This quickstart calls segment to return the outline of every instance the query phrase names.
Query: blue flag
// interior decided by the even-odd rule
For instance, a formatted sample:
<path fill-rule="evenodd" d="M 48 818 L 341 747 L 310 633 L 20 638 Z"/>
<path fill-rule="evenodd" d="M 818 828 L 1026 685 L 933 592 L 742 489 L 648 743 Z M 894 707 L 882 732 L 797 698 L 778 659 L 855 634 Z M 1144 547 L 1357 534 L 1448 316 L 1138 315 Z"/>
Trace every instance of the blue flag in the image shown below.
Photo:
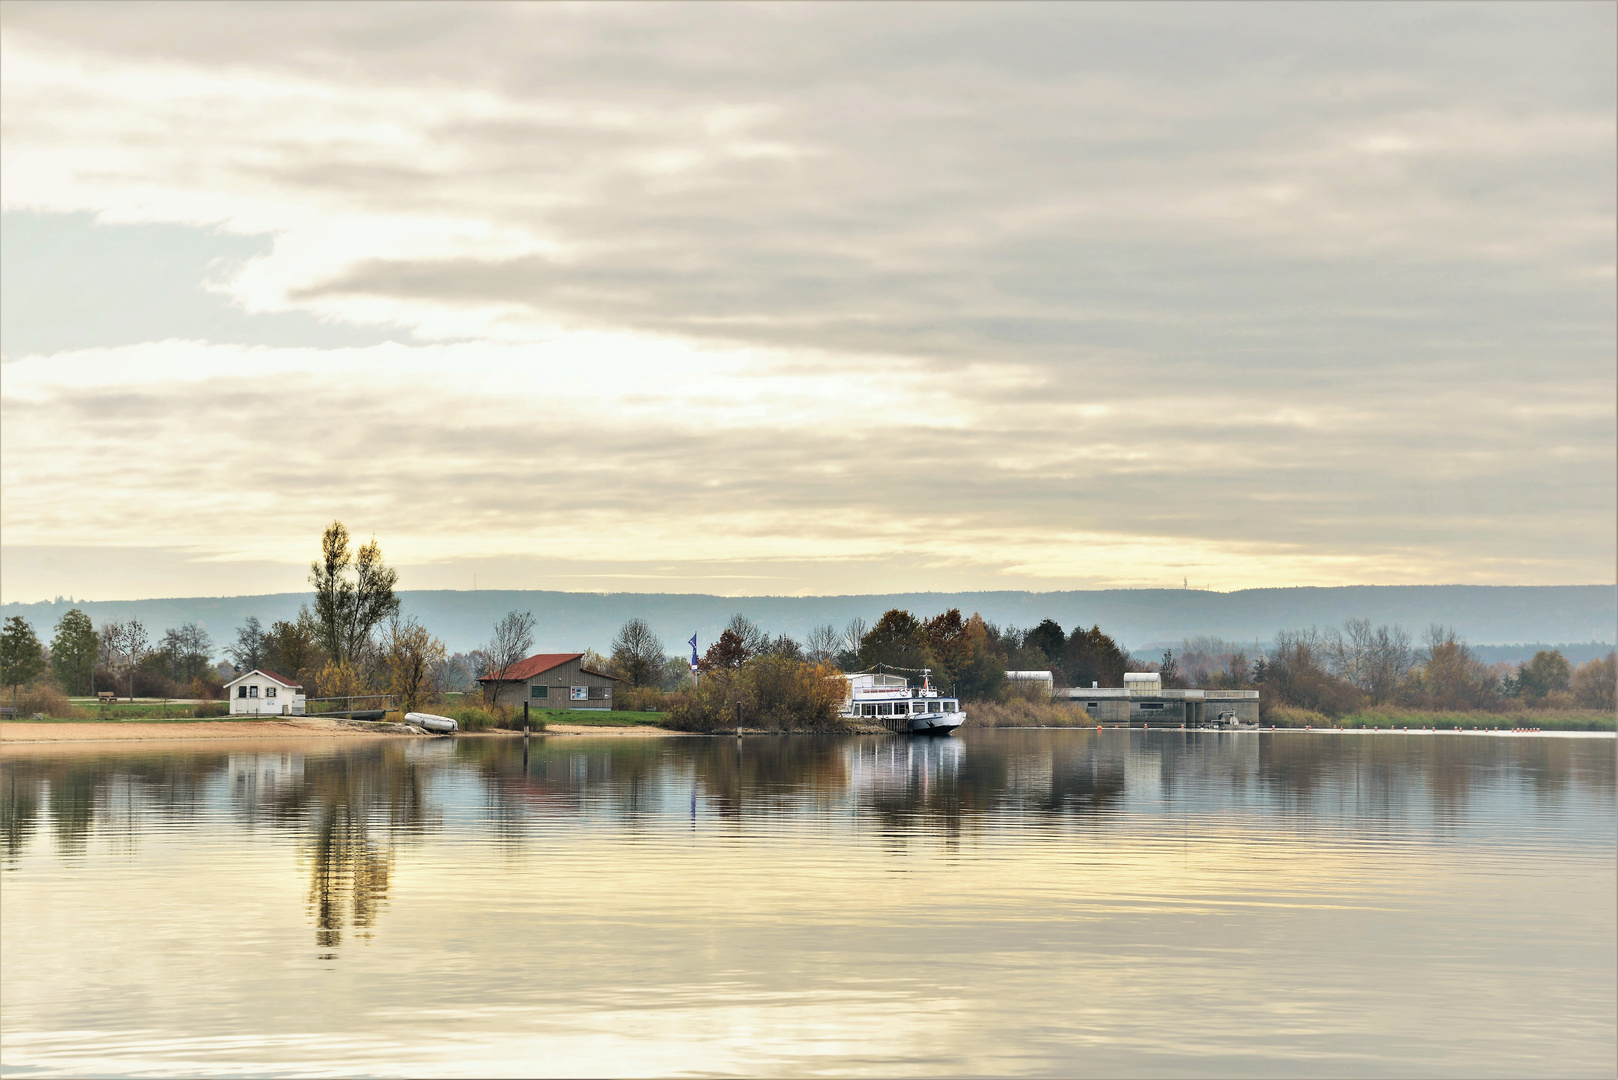
<path fill-rule="evenodd" d="M 694 674 L 697 672 L 699 663 L 697 648 L 697 635 L 694 633 L 689 643 L 692 651 L 691 656 L 691 668 Z"/>

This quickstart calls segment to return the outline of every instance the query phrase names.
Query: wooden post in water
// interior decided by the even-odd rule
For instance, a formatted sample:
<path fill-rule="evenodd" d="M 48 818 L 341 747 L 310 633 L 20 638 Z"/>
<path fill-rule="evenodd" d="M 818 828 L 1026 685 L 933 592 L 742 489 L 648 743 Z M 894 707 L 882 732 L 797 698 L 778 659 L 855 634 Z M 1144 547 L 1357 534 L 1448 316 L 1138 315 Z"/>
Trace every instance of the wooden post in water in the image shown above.
<path fill-rule="evenodd" d="M 530 729 L 530 701 L 524 700 L 524 724 L 523 731 L 525 740 L 529 737 Z"/>

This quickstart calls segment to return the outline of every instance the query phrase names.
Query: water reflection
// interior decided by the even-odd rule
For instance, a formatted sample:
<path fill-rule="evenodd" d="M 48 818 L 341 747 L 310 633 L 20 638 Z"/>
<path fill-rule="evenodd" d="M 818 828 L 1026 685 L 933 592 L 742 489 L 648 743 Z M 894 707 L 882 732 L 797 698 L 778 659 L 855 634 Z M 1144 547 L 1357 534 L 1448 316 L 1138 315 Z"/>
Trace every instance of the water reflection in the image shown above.
<path fill-rule="evenodd" d="M 783 816 L 845 815 L 896 834 L 916 830 L 947 837 L 989 827 L 1004 814 L 1035 815 L 1095 826 L 1129 813 L 1249 813 L 1384 819 L 1395 814 L 1439 828 L 1469 817 L 1506 820 L 1522 798 L 1551 803 L 1573 794 L 1611 808 L 1616 774 L 1612 740 L 1069 730 L 977 732 L 946 740 L 829 736 L 671 739 L 468 739 L 242 753 L 202 750 L 32 754 L 12 748 L 0 765 L 0 822 L 7 866 L 15 866 L 37 843 L 40 818 L 47 819 L 55 857 L 82 860 L 96 836 L 130 850 L 145 833 L 224 813 L 247 830 L 265 827 L 293 833 L 308 870 L 307 908 L 321 949 L 337 949 L 347 931 L 368 935 L 387 901 L 397 850 L 441 826 L 447 805 L 477 799 L 479 830 L 488 839 L 521 844 L 534 823 L 607 819 L 647 826 L 681 819 L 710 826 L 761 824 Z"/>
<path fill-rule="evenodd" d="M 1 761 L 0 1049 L 8 1063 L 63 1075 L 155 1073 L 491 1074 L 872 1072 L 1119 1074 L 1526 1074 L 1555 1059 L 1570 1073 L 1609 1072 L 1614 1052 L 1614 740 L 1065 730 L 968 732 L 939 742 L 885 737 L 491 738 L 166 749 L 5 748 Z"/>

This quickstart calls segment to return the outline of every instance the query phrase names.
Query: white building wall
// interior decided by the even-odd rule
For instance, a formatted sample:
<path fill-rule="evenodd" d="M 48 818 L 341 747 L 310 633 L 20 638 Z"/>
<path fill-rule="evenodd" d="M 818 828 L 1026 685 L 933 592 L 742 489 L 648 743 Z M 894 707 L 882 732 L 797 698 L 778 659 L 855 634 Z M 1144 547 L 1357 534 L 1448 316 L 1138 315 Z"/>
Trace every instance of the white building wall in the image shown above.
<path fill-rule="evenodd" d="M 229 694 L 229 714 L 234 715 L 302 715 L 305 710 L 306 697 L 301 691 L 286 687 L 269 678 L 261 676 L 252 676 L 227 687 Z M 247 697 L 242 696 L 243 689 L 247 692 Z M 270 696 L 269 690 L 274 690 L 274 696 Z"/>

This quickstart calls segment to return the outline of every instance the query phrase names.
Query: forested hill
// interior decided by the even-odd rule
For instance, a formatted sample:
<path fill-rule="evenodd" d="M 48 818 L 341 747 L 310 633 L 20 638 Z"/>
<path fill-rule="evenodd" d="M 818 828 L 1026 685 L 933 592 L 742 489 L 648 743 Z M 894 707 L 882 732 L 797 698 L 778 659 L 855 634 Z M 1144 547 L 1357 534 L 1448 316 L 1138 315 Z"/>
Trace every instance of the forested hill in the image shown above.
<path fill-rule="evenodd" d="M 673 653 L 695 632 L 705 647 L 733 612 L 742 612 L 769 630 L 802 639 L 813 625 L 828 622 L 840 628 L 857 616 L 873 622 L 884 610 L 899 606 L 923 617 L 954 606 L 997 623 L 1027 627 L 1052 617 L 1064 627 L 1097 624 L 1131 648 L 1206 634 L 1238 641 L 1268 641 L 1278 629 L 1336 624 L 1354 616 L 1404 625 L 1417 638 L 1430 622 L 1446 623 L 1474 644 L 1618 642 L 1618 586 L 1474 586 L 1446 585 L 1260 589 L 1226 593 L 1159 589 L 1046 592 L 909 593 L 886 595 L 785 597 L 723 597 L 697 594 L 575 593 L 547 591 L 402 591 L 404 611 L 421 619 L 452 651 L 470 649 L 487 638 L 492 623 L 509 609 L 532 611 L 537 619 L 535 648 L 542 651 L 604 650 L 622 621 L 637 616 L 647 619 Z M 294 616 L 306 593 L 227 597 L 5 604 L 3 615 L 23 615 L 48 641 L 50 629 L 69 607 L 81 607 L 97 622 L 137 617 L 155 632 L 195 620 L 221 644 L 251 614 L 265 623 Z"/>

